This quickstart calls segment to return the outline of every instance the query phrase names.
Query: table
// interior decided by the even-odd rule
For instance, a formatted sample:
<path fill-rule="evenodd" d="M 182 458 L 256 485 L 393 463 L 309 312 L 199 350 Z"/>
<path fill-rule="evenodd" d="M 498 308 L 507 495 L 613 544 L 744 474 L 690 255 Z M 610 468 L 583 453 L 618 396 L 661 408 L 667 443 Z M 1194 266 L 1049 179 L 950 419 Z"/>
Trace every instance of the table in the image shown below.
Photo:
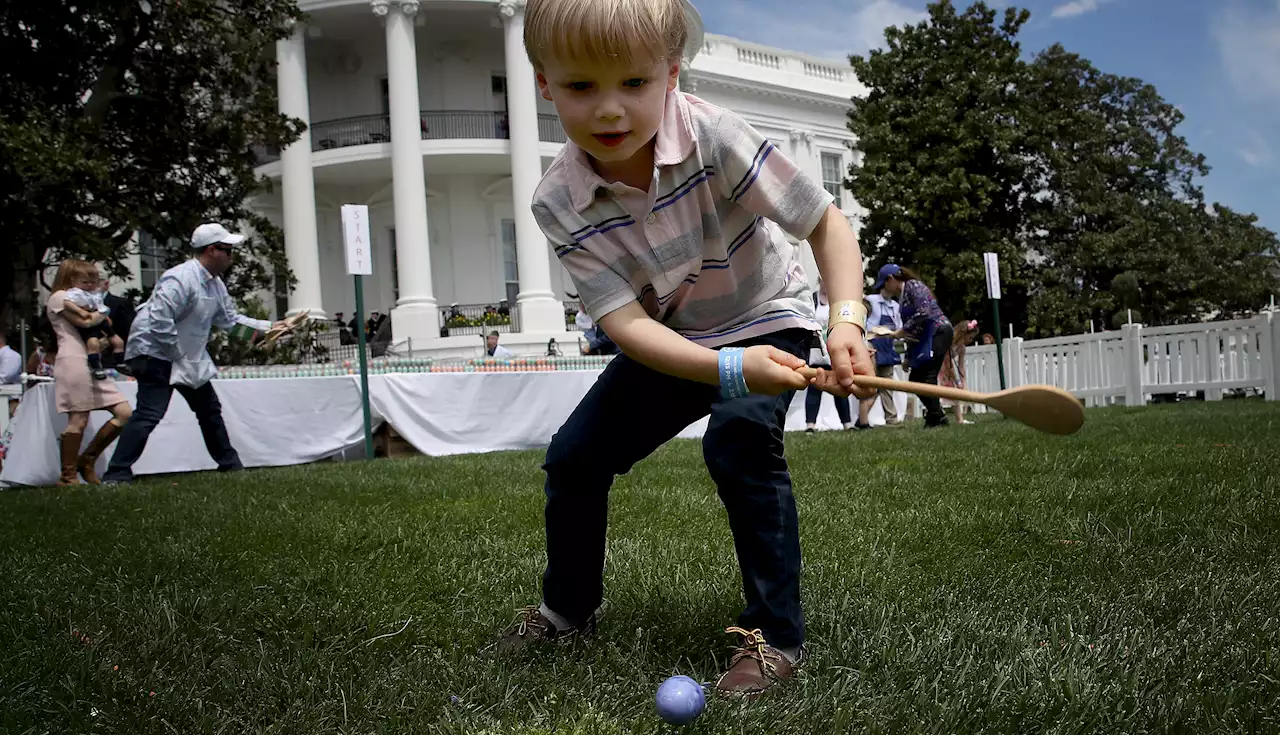
<path fill-rule="evenodd" d="M 375 429 L 387 422 L 418 451 L 432 456 L 546 448 L 554 434 L 601 373 L 599 369 L 534 372 L 384 374 L 369 376 L 371 413 Z M 358 376 L 214 380 L 228 432 L 246 467 L 280 466 L 363 456 L 363 429 Z M 31 388 L 18 408 L 12 446 L 0 477 L 0 485 L 52 485 L 59 476 L 58 436 L 66 426 L 66 417 L 55 411 L 53 383 L 42 383 Z M 134 470 L 137 475 L 214 470 L 216 465 L 206 452 L 196 418 L 176 392 L 164 419 L 156 428 Z M 785 428 L 790 431 L 804 429 L 804 394 L 797 394 L 792 401 Z M 819 429 L 839 429 L 833 402 L 825 397 L 819 417 Z M 111 417 L 106 411 L 92 413 L 85 442 Z M 708 424 L 705 417 L 679 433 L 683 438 L 700 438 Z M 127 399 L 136 405 L 136 383 L 124 380 L 118 384 Z M 98 462 L 98 474 L 105 473 L 114 444 Z M 878 401 L 872 412 L 873 423 L 880 423 Z M 905 415 L 905 395 L 899 395 L 900 415 Z"/>

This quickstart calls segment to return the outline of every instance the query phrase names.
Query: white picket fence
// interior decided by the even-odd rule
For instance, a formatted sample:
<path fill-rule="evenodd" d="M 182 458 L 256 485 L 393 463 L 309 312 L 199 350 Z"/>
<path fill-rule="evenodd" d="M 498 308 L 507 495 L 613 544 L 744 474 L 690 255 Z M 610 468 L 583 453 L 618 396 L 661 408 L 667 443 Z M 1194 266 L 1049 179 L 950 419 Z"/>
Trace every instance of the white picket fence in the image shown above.
<path fill-rule="evenodd" d="M 1046 384 L 1063 388 L 1092 406 L 1115 404 L 1144 405 L 1152 395 L 1202 392 L 1207 400 L 1221 400 L 1224 390 L 1256 389 L 1269 400 L 1280 400 L 1280 312 L 1269 312 L 1250 319 L 1161 327 L 1127 325 L 1120 330 L 1041 340 L 1005 339 L 1003 345 L 1007 386 Z M 993 345 L 966 349 L 967 389 L 992 393 L 1000 389 L 996 350 Z"/>
<path fill-rule="evenodd" d="M 1041 340 L 1005 339 L 1003 343 L 1007 387 L 1031 384 L 1050 384 L 1067 390 L 1090 406 L 1118 404 L 1143 405 L 1155 394 L 1203 392 L 1206 400 L 1219 400 L 1228 389 L 1255 389 L 1270 401 L 1280 400 L 1280 311 L 1273 311 L 1248 319 L 1163 327 L 1128 325 L 1119 330 Z M 966 388 L 982 393 L 1001 390 L 996 346 L 979 346 L 966 349 Z M 923 409 L 917 400 L 908 403 L 908 413 L 918 417 Z M 0 411 L 0 432 L 8 422 L 8 411 Z M 974 406 L 976 412 L 986 411 L 984 406 Z M 0 410 L 8 407 L 0 399 Z"/>

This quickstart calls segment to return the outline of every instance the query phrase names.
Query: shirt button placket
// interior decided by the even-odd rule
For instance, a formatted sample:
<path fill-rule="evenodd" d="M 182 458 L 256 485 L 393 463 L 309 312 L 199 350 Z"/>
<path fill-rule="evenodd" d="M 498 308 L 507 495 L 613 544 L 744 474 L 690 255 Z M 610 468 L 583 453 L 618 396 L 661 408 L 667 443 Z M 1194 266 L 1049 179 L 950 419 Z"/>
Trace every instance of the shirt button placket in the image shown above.
<path fill-rule="evenodd" d="M 657 249 L 666 239 L 665 232 L 658 226 L 659 222 L 659 216 L 657 212 L 651 211 L 645 218 L 646 225 L 645 230 L 645 236 L 650 248 L 656 255 Z"/>

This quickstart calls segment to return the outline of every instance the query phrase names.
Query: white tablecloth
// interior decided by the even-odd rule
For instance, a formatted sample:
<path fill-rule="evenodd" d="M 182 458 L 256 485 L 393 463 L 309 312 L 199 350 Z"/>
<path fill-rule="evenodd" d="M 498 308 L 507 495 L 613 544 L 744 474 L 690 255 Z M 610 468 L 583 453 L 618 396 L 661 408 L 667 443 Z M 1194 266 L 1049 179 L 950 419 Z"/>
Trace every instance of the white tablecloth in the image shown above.
<path fill-rule="evenodd" d="M 417 450 L 430 456 L 543 448 L 599 376 L 599 370 L 541 372 L 388 374 L 369 376 L 371 412 L 375 430 L 386 420 Z M 246 467 L 294 465 L 343 456 L 362 456 L 363 429 L 358 377 L 337 377 L 218 380 L 214 382 L 229 435 Z M 24 398 L 15 417 L 13 441 L 0 476 L 0 483 L 19 485 L 47 485 L 56 482 L 59 472 L 58 436 L 66 425 L 66 417 L 55 411 L 53 384 L 35 385 Z M 205 449 L 196 418 L 176 391 L 166 416 L 156 428 L 134 470 L 138 475 L 209 470 L 217 468 Z M 840 428 L 831 397 L 824 395 L 817 425 L 824 430 Z M 804 429 L 804 393 L 792 400 L 786 427 L 789 431 Z M 93 412 L 84 443 L 111 417 L 106 411 Z M 696 439 L 706 430 L 706 418 L 685 429 L 679 436 Z M 136 382 L 120 382 L 122 393 L 136 406 Z M 98 473 L 104 473 L 114 444 L 98 462 Z M 878 401 L 872 412 L 872 423 L 882 423 Z M 900 415 L 905 411 L 906 395 L 898 394 Z"/>

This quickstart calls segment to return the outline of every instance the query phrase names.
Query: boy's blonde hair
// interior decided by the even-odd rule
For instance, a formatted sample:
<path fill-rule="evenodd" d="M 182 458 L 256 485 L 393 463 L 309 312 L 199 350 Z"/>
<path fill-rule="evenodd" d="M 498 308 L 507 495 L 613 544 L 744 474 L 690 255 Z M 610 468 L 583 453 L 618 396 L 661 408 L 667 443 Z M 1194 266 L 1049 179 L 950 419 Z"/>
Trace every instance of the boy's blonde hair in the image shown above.
<path fill-rule="evenodd" d="M 540 71 L 547 60 L 556 59 L 586 62 L 601 66 L 628 65 L 637 62 L 664 60 L 680 61 L 688 35 L 688 22 L 682 0 L 527 0 L 523 41 L 534 68 Z"/>

